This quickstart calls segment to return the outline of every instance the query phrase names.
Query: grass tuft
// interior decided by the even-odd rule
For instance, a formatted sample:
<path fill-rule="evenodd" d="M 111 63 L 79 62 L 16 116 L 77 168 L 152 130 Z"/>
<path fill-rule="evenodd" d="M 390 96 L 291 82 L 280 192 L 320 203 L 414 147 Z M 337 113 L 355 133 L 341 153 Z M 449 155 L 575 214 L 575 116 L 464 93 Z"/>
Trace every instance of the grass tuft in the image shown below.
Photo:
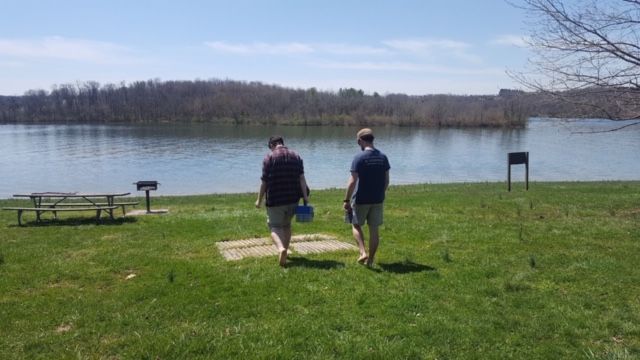
<path fill-rule="evenodd" d="M 531 254 L 530 256 L 529 254 L 529 266 L 533 269 L 535 269 L 537 264 L 536 263 L 536 259 L 535 255 Z"/>
<path fill-rule="evenodd" d="M 507 281 L 505 283 L 504 287 L 507 292 L 520 292 L 524 291 L 531 290 L 531 285 L 525 281 L 525 276 L 522 274 L 517 274 Z"/>
<path fill-rule="evenodd" d="M 445 248 L 441 253 L 441 257 L 444 262 L 448 263 L 452 262 L 452 259 L 448 248 Z"/>
<path fill-rule="evenodd" d="M 169 283 L 173 283 L 175 280 L 175 273 L 173 269 L 167 273 L 167 276 L 166 276 Z"/>
<path fill-rule="evenodd" d="M 601 352 L 595 352 L 591 349 L 584 351 L 586 359 L 593 360 L 626 360 L 637 359 L 636 355 L 632 356 L 631 353 L 625 348 L 617 348 L 609 347 Z"/>

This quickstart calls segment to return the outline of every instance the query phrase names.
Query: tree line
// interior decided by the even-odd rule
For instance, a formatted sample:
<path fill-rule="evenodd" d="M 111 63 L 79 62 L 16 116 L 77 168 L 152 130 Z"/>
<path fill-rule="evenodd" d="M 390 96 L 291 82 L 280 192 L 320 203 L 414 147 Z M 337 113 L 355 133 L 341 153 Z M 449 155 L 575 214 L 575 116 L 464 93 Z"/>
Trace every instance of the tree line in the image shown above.
<path fill-rule="evenodd" d="M 104 123 L 127 122 L 206 122 L 226 124 L 346 125 L 378 125 L 450 127 L 457 126 L 518 127 L 524 125 L 529 114 L 530 106 L 520 92 L 481 96 L 439 95 L 411 96 L 403 94 L 365 94 L 362 90 L 347 88 L 334 92 L 311 89 L 295 89 L 261 83 L 211 79 L 191 81 L 168 81 L 152 80 L 127 83 L 102 85 L 95 81 L 80 82 L 53 86 L 52 91 L 30 90 L 22 96 L 0 96 L 0 122 L 38 123 L 59 122 L 91 122 Z"/>

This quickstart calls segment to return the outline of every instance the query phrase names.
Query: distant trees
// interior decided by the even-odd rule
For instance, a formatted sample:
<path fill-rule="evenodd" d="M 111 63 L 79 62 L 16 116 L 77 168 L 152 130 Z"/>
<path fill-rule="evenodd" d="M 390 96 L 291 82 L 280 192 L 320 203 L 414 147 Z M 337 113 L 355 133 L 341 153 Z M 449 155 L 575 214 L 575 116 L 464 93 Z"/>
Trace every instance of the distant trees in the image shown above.
<path fill-rule="evenodd" d="M 530 62 L 530 71 L 513 74 L 516 79 L 531 89 L 547 94 L 563 101 L 574 105 L 577 113 L 594 113 L 598 117 L 614 119 L 640 119 L 640 0 L 611 0 L 607 1 L 587 0 L 515 0 L 516 6 L 523 8 L 530 17 L 531 30 L 528 42 L 535 55 Z"/>
<path fill-rule="evenodd" d="M 363 90 L 351 88 L 339 89 L 336 93 L 319 91 L 315 88 L 305 89 L 293 89 L 256 82 L 245 82 L 212 79 L 191 81 L 167 81 L 153 80 L 101 85 L 93 81 L 53 86 L 52 91 L 32 90 L 19 97 L 0 97 L 0 122 L 7 122 L 157 122 L 211 122 L 225 124 L 351 125 L 447 126 L 524 126 L 528 113 L 519 96 L 465 96 L 443 95 L 411 96 L 401 94 L 367 95 Z"/>

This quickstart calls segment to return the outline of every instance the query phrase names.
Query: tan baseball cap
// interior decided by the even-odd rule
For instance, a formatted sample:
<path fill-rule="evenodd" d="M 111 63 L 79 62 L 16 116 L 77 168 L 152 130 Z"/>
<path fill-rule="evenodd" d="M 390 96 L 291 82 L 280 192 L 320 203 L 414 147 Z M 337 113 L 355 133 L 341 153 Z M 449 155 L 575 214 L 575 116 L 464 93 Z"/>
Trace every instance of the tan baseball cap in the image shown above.
<path fill-rule="evenodd" d="M 373 132 L 370 128 L 363 128 L 357 132 L 357 138 L 361 138 L 366 135 L 370 135 L 370 136 L 374 137 Z"/>

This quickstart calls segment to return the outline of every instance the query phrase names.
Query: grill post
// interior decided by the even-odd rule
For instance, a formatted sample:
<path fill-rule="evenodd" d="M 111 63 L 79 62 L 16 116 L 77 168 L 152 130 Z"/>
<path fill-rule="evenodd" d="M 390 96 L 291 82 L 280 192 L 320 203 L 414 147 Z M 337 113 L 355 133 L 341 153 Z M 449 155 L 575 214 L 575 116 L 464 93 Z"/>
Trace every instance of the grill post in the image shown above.
<path fill-rule="evenodd" d="M 149 191 L 151 190 L 145 190 L 146 196 L 146 203 L 147 213 L 150 213 L 150 196 Z"/>

